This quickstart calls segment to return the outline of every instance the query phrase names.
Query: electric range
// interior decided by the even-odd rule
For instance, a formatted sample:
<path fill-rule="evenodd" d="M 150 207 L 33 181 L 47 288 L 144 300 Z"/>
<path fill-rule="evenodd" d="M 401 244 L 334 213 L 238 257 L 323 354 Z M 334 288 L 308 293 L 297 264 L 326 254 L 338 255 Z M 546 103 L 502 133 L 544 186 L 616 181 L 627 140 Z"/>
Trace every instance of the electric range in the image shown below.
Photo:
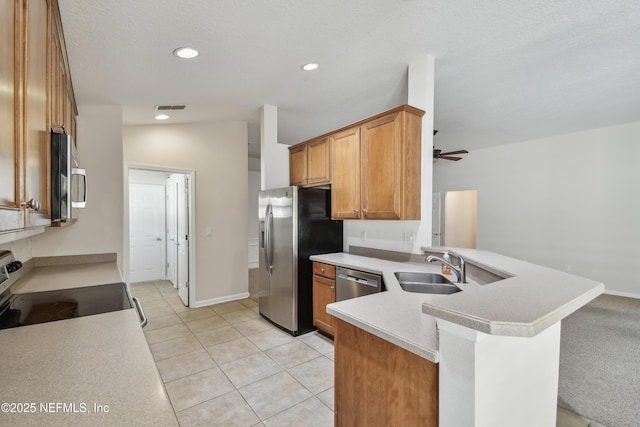
<path fill-rule="evenodd" d="M 11 251 L 0 251 L 0 329 L 4 329 L 62 320 L 134 308 L 134 302 L 129 293 L 125 283 L 120 283 L 20 294 L 11 294 L 10 287 L 19 279 L 18 272 L 22 267 L 22 263 L 16 261 Z M 136 303 L 136 307 L 141 313 L 141 307 Z"/>

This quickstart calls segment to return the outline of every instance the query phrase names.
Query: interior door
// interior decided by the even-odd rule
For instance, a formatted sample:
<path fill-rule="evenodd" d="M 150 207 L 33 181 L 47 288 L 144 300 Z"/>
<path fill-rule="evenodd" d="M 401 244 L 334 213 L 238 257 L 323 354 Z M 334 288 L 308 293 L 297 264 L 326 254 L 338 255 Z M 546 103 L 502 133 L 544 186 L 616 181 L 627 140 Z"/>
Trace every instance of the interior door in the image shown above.
<path fill-rule="evenodd" d="M 477 241 L 477 190 L 466 190 L 462 191 L 450 191 L 445 194 L 444 223 L 444 245 L 451 247 L 470 248 L 475 249 Z"/>
<path fill-rule="evenodd" d="M 138 282 L 164 279 L 164 255 L 165 189 L 163 185 L 141 184 L 130 184 L 129 190 L 130 198 L 130 278 L 131 282 Z"/>
<path fill-rule="evenodd" d="M 166 197 L 166 221 L 167 225 L 166 240 L 167 268 L 166 277 L 176 289 L 178 282 L 177 273 L 177 253 L 178 249 L 177 232 L 177 212 L 178 208 L 177 201 L 178 184 L 176 180 L 175 175 L 171 175 L 167 180 L 165 185 Z"/>
<path fill-rule="evenodd" d="M 177 186 L 177 211 L 176 215 L 177 219 L 177 240 L 178 244 L 177 257 L 177 271 L 178 293 L 185 306 L 189 306 L 189 230 L 188 223 L 189 213 L 188 206 L 189 202 L 188 193 L 188 178 L 183 174 L 175 174 Z"/>

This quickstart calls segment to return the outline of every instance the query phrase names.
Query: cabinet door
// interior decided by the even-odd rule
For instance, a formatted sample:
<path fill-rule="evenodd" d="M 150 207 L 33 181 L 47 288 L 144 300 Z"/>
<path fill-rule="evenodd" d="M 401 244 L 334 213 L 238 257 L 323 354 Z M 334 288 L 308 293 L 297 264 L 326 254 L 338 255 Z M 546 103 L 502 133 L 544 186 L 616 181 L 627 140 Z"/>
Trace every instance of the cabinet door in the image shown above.
<path fill-rule="evenodd" d="M 23 212 L 20 208 L 21 181 L 20 175 L 19 125 L 20 121 L 18 92 L 20 72 L 20 53 L 19 44 L 20 34 L 19 30 L 21 18 L 21 8 L 18 0 L 2 0 L 0 4 L 0 88 L 0 127 L 1 131 L 0 136 L 0 232 L 4 231 L 20 229 L 24 226 Z"/>
<path fill-rule="evenodd" d="M 335 302 L 335 282 L 336 281 L 319 276 L 313 276 L 313 306 L 314 320 L 313 324 L 321 330 L 333 336 L 333 325 L 334 321 L 332 316 L 326 312 L 326 305 Z"/>
<path fill-rule="evenodd" d="M 330 137 L 330 143 L 332 155 L 332 190 L 331 194 L 332 202 L 332 219 L 360 219 L 360 127 L 356 127 L 335 134 Z"/>
<path fill-rule="evenodd" d="M 291 148 L 289 152 L 290 160 L 290 185 L 297 185 L 302 186 L 307 184 L 307 144 L 303 144 Z"/>
<path fill-rule="evenodd" d="M 32 200 L 40 205 L 39 209 L 35 207 L 29 207 L 26 212 L 25 219 L 25 227 L 44 225 L 50 225 L 49 200 L 48 194 L 49 156 L 49 137 L 48 124 L 49 105 L 47 79 L 47 51 L 49 28 L 49 8 L 47 0 L 26 0 L 26 55 L 24 71 L 25 81 L 24 92 L 25 96 L 24 139 L 24 184 L 23 201 L 27 202 Z"/>
<path fill-rule="evenodd" d="M 330 184 L 330 148 L 329 138 L 323 138 L 316 141 L 313 141 L 307 144 L 308 185 Z"/>
<path fill-rule="evenodd" d="M 362 149 L 361 153 L 362 181 L 362 210 L 364 218 L 371 219 L 400 219 L 401 209 L 400 199 L 401 195 L 401 152 L 402 124 L 400 118 L 400 113 L 394 113 L 362 125 Z"/>

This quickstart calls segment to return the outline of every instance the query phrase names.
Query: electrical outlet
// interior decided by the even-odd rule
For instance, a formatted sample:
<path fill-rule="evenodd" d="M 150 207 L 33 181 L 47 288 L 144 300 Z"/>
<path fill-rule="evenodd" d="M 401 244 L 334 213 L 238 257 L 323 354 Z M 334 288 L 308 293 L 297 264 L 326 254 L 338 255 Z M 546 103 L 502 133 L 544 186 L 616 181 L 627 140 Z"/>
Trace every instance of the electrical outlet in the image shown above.
<path fill-rule="evenodd" d="M 413 244 L 415 240 L 415 233 L 405 232 L 403 235 L 403 240 L 405 244 Z"/>
<path fill-rule="evenodd" d="M 366 241 L 367 239 L 367 231 L 365 230 L 361 230 L 360 237 L 361 235 L 361 240 Z"/>
<path fill-rule="evenodd" d="M 569 264 L 565 264 L 565 271 L 570 272 L 572 270 L 572 266 Z"/>

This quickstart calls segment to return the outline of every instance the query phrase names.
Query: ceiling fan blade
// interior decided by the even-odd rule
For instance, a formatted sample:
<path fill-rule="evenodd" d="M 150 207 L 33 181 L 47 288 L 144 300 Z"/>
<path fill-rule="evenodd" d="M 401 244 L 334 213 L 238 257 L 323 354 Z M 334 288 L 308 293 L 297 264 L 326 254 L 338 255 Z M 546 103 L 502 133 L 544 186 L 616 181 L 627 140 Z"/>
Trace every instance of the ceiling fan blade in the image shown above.
<path fill-rule="evenodd" d="M 441 155 L 439 158 L 448 160 L 457 161 L 461 160 L 463 158 L 459 157 L 455 157 L 445 156 Z"/>
<path fill-rule="evenodd" d="M 442 155 L 446 155 L 463 154 L 468 154 L 468 151 L 466 150 L 459 150 L 450 152 L 442 153 L 440 154 Z"/>

